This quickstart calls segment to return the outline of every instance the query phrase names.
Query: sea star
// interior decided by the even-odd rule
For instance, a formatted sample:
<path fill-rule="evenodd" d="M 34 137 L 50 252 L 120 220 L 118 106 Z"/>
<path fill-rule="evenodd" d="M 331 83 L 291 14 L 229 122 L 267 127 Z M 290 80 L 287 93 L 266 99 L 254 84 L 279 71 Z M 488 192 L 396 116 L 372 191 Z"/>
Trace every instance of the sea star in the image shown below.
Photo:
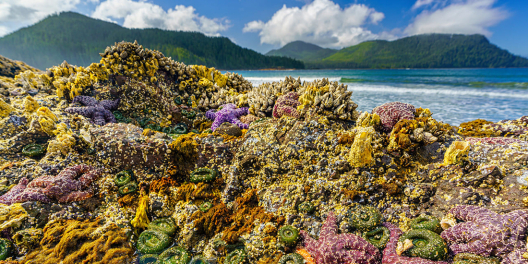
<path fill-rule="evenodd" d="M 488 256 L 492 255 L 504 258 L 502 263 L 528 263 L 528 260 L 521 258 L 523 252 L 526 252 L 526 242 L 528 227 L 528 210 L 516 210 L 503 215 L 494 212 L 488 209 L 476 206 L 463 205 L 452 208 L 450 212 L 455 218 L 466 222 L 457 224 L 442 232 L 441 235 L 446 242 L 451 243 L 450 248 L 454 254 L 463 253 L 473 253 L 479 255 Z"/>
<path fill-rule="evenodd" d="M 319 264 L 337 264 L 346 263 L 369 264 L 378 263 L 381 256 L 379 250 L 362 238 L 353 234 L 337 234 L 337 228 L 336 217 L 334 213 L 330 212 L 321 229 L 318 240 L 311 238 L 307 232 L 302 229 L 300 233 L 304 240 L 305 248 Z"/>
<path fill-rule="evenodd" d="M 101 173 L 97 170 L 90 166 L 82 164 L 66 168 L 56 176 L 45 175 L 37 178 L 27 184 L 27 179 L 23 178 L 18 185 L 14 187 L 7 193 L 0 197 L 0 202 L 8 204 L 30 201 L 39 201 L 48 203 L 55 199 L 60 203 L 64 203 L 83 200 L 93 196 L 93 190 L 90 185 L 93 181 L 99 177 Z"/>
<path fill-rule="evenodd" d="M 216 111 L 212 109 L 206 112 L 206 117 L 214 121 L 211 127 L 212 131 L 215 131 L 222 123 L 227 122 L 237 125 L 240 129 L 247 129 L 250 125 L 240 122 L 239 117 L 249 114 L 248 107 L 237 108 L 235 104 L 225 104 L 219 107 L 220 110 Z"/>
<path fill-rule="evenodd" d="M 273 117 L 278 118 L 279 118 L 284 115 L 295 118 L 299 118 L 300 116 L 298 110 L 297 112 L 297 107 L 301 104 L 298 100 L 299 96 L 296 92 L 291 92 L 287 94 L 279 97 L 274 106 L 273 111 Z"/>
<path fill-rule="evenodd" d="M 414 114 L 416 111 L 414 106 L 410 104 L 398 102 L 389 102 L 391 103 L 386 103 L 380 106 L 375 107 L 372 112 L 372 114 L 378 114 L 380 118 L 383 128 L 384 132 L 390 132 L 396 123 L 402 119 L 406 119 L 411 120 L 415 118 Z"/>
<path fill-rule="evenodd" d="M 396 251 L 397 245 L 399 238 L 403 233 L 398 227 L 391 223 L 385 222 L 387 223 L 382 224 L 389 229 L 390 233 L 390 239 L 385 248 L 383 254 L 382 264 L 448 264 L 448 262 L 439 261 L 435 261 L 418 257 L 412 257 L 402 256 L 398 255 Z"/>
<path fill-rule="evenodd" d="M 93 123 L 103 126 L 108 123 L 115 123 L 116 120 L 113 114 L 110 110 L 114 110 L 117 109 L 120 99 L 114 101 L 108 100 L 103 100 L 98 102 L 95 98 L 88 96 L 78 96 L 73 99 L 73 103 L 78 102 L 85 106 L 83 107 L 70 107 L 65 109 L 66 112 L 74 114 L 79 114 L 88 118 L 90 118 Z"/>

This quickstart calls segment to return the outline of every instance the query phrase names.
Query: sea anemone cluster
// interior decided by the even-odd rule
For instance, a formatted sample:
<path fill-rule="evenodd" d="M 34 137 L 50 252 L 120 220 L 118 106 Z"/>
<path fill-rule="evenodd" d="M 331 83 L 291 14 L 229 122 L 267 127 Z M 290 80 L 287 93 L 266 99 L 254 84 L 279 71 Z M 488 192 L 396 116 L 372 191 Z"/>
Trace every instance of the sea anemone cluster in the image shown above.
<path fill-rule="evenodd" d="M 0 135 L 0 263 L 309 263 L 326 264 L 349 263 L 368 264 L 525 263 L 528 256 L 526 245 L 528 221 L 528 146 L 526 135 L 527 117 L 497 122 L 477 120 L 455 127 L 434 119 L 431 110 L 400 102 L 389 102 L 366 112 L 357 112 L 350 87 L 327 79 L 304 82 L 299 78 L 286 77 L 283 81 L 254 86 L 240 75 L 198 65 L 185 65 L 136 43 L 120 42 L 105 48 L 100 61 L 84 68 L 64 63 L 41 72 L 28 68 L 0 70 Z"/>

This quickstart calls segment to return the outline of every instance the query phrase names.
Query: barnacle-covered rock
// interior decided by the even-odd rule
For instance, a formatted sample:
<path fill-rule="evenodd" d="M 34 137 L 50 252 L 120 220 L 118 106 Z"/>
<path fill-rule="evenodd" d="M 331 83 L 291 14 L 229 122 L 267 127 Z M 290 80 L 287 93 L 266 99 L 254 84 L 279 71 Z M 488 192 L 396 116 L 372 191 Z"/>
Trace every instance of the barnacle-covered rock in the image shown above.
<path fill-rule="evenodd" d="M 366 128 L 358 128 L 355 133 L 354 142 L 351 147 L 350 153 L 348 155 L 348 160 L 351 165 L 355 167 L 361 167 L 370 165 L 373 161 L 372 152 L 373 152 L 372 145 L 372 138 L 375 131 L 371 126 Z"/>

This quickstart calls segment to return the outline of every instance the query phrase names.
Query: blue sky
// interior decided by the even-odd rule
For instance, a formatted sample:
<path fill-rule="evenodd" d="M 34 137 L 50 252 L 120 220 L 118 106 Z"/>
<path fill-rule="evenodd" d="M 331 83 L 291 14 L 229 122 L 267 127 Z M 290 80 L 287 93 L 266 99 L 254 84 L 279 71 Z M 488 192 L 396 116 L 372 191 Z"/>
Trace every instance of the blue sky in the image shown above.
<path fill-rule="evenodd" d="M 426 33 L 443 33 L 484 34 L 495 44 L 516 54 L 528 57 L 528 1 L 524 0 L 361 0 L 351 1 L 329 0 L 227 0 L 223 1 L 213 0 L 176 1 L 158 0 L 0 0 L 0 36 L 14 31 L 24 26 L 30 25 L 50 14 L 62 11 L 74 11 L 93 17 L 114 22 L 126 27 L 135 28 L 145 28 L 154 27 L 175 30 L 199 31 L 212 36 L 226 36 L 239 45 L 264 53 L 294 40 L 302 40 L 323 46 L 337 49 L 373 39 L 386 39 L 391 40 L 412 35 Z"/>

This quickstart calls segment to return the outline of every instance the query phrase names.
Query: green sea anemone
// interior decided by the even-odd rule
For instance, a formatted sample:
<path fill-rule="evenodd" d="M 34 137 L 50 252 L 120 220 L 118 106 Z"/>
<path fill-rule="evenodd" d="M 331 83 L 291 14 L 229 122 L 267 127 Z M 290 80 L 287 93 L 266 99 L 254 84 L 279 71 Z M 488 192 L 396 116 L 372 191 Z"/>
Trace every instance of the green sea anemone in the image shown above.
<path fill-rule="evenodd" d="M 158 260 L 158 255 L 156 254 L 148 254 L 141 256 L 139 259 L 139 264 L 155 264 Z"/>
<path fill-rule="evenodd" d="M 29 157 L 36 157 L 42 155 L 46 152 L 46 148 L 42 145 L 38 144 L 27 144 L 22 150 L 22 154 Z"/>
<path fill-rule="evenodd" d="M 284 243 L 289 245 L 293 245 L 297 241 L 299 234 L 299 230 L 292 226 L 287 225 L 280 228 L 278 232 L 279 239 Z"/>
<path fill-rule="evenodd" d="M 203 182 L 208 182 L 214 180 L 216 177 L 216 171 L 212 169 L 206 168 L 200 168 L 193 171 L 190 176 L 190 182 L 196 183 Z"/>
<path fill-rule="evenodd" d="M 118 191 L 120 193 L 118 194 L 124 195 L 132 193 L 137 191 L 138 190 L 138 186 L 136 182 L 130 182 L 120 187 Z"/>
<path fill-rule="evenodd" d="M 383 249 L 386 245 L 390 238 L 390 232 L 388 228 L 384 227 L 379 227 L 371 231 L 365 232 L 363 233 L 362 237 L 370 243 L 379 249 Z"/>
<path fill-rule="evenodd" d="M 410 228 L 413 229 L 424 229 L 432 231 L 439 234 L 443 231 L 443 230 L 440 224 L 440 220 L 437 218 L 433 216 L 426 215 L 422 215 L 412 220 L 409 224 Z"/>
<path fill-rule="evenodd" d="M 203 212 L 206 212 L 213 207 L 213 204 L 210 202 L 204 202 L 199 206 L 199 210 Z"/>
<path fill-rule="evenodd" d="M 200 255 L 194 257 L 193 258 L 189 264 L 209 264 L 210 262 L 204 257 Z"/>
<path fill-rule="evenodd" d="M 454 257 L 453 264 L 499 264 L 500 262 L 501 261 L 497 258 L 493 257 L 486 257 L 470 253 L 459 253 Z"/>
<path fill-rule="evenodd" d="M 180 247 L 171 247 L 159 255 L 158 260 L 158 264 L 186 264 L 190 262 L 191 258 L 189 254 L 184 248 Z"/>
<path fill-rule="evenodd" d="M 156 254 L 161 252 L 171 244 L 171 240 L 167 234 L 163 232 L 155 230 L 146 230 L 141 233 L 138 239 L 137 243 L 137 247 L 138 251 L 144 254 Z"/>
<path fill-rule="evenodd" d="M 11 241 L 8 240 L 3 238 L 0 238 L 0 260 L 4 260 L 11 256 L 12 249 L 12 245 Z"/>
<path fill-rule="evenodd" d="M 170 236 L 171 236 L 176 232 L 177 228 L 176 224 L 175 224 L 173 219 L 170 217 L 166 217 L 168 218 L 163 218 L 157 219 L 153 221 L 148 225 L 148 229 L 153 230 L 157 230 L 165 233 Z"/>
<path fill-rule="evenodd" d="M 188 130 L 187 126 L 185 124 L 181 123 L 177 124 L 176 124 L 172 130 L 172 133 L 175 134 L 187 134 Z"/>
<path fill-rule="evenodd" d="M 289 253 L 291 254 L 284 255 L 284 256 L 280 258 L 279 263 L 280 264 L 302 264 L 304 263 L 304 259 L 300 254 L 296 253 Z"/>
<path fill-rule="evenodd" d="M 369 231 L 373 229 L 381 224 L 382 216 L 380 211 L 376 207 L 370 206 L 363 206 L 359 205 L 349 210 L 349 224 L 354 228 L 360 231 Z"/>
<path fill-rule="evenodd" d="M 313 204 L 311 202 L 307 201 L 298 205 L 298 211 L 302 213 L 310 213 L 314 212 L 315 208 Z"/>
<path fill-rule="evenodd" d="M 125 170 L 116 174 L 114 181 L 117 186 L 122 186 L 127 184 L 131 182 L 132 180 L 133 175 L 131 171 Z"/>
<path fill-rule="evenodd" d="M 440 260 L 444 260 L 447 256 L 447 246 L 444 240 L 437 234 L 429 230 L 423 229 L 414 229 L 416 230 L 411 230 L 404 234 L 399 238 L 399 242 L 403 242 L 407 239 L 413 242 L 413 247 L 406 251 L 407 255 L 414 257 L 419 257 L 433 260 L 437 261 Z"/>
<path fill-rule="evenodd" d="M 227 255 L 225 260 L 224 263 L 225 264 L 239 264 L 244 263 L 245 260 L 247 256 L 246 251 L 243 249 L 236 249 Z"/>

